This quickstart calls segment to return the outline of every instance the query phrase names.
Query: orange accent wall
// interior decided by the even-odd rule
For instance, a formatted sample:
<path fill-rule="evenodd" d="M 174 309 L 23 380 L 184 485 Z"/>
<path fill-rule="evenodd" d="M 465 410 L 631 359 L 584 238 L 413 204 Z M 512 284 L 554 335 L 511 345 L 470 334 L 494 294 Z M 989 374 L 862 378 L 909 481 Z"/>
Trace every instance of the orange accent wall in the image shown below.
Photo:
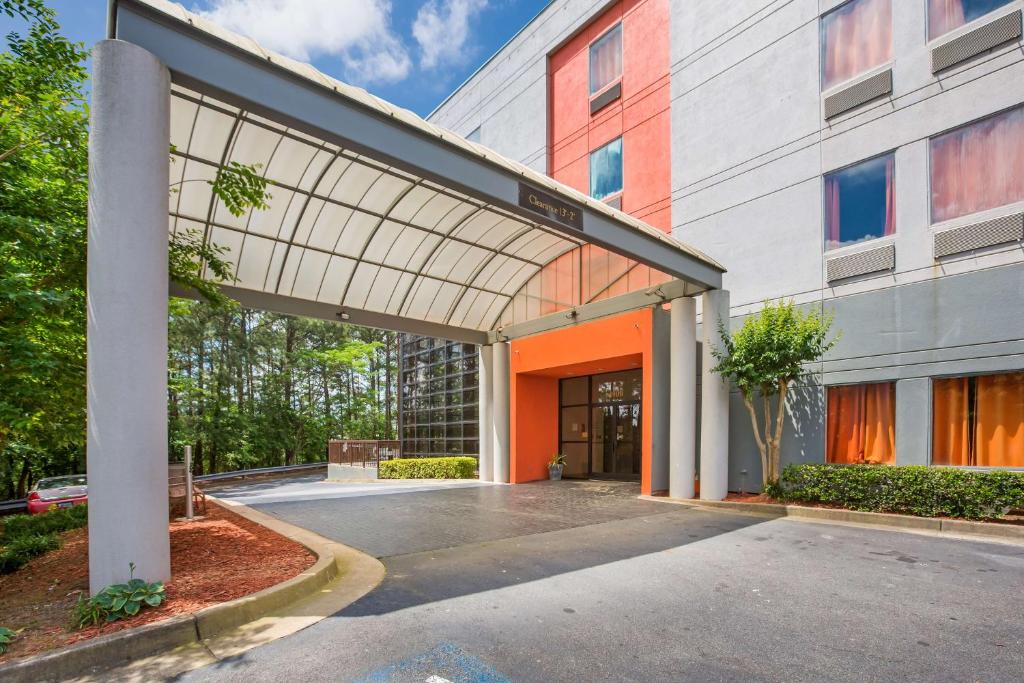
<path fill-rule="evenodd" d="M 548 172 L 554 178 L 585 193 L 590 193 L 589 160 L 590 153 L 621 135 L 623 142 L 623 186 L 621 209 L 668 233 L 671 229 L 671 174 L 669 40 L 669 0 L 623 0 L 614 4 L 549 57 L 549 126 Z M 501 321 L 504 325 L 656 285 L 670 279 L 663 274 L 590 244 L 563 256 L 537 273 L 515 298 Z M 623 56 L 620 97 L 592 115 L 590 111 L 589 74 L 589 46 L 619 21 L 622 26 Z"/>
<path fill-rule="evenodd" d="M 646 494 L 651 493 L 651 447 L 653 435 L 652 406 L 652 361 L 653 313 L 651 309 L 643 309 L 618 316 L 511 342 L 510 423 L 512 427 L 510 438 L 510 481 L 516 483 L 547 479 L 547 461 L 558 449 L 558 385 L 561 378 L 642 367 L 642 448 L 641 489 Z"/>

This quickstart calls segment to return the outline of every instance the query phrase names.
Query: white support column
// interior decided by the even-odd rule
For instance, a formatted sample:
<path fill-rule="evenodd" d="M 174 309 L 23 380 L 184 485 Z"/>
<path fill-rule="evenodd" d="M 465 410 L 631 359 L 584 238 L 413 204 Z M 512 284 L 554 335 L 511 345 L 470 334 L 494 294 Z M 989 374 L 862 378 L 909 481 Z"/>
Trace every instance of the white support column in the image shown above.
<path fill-rule="evenodd" d="M 689 499 L 695 496 L 696 450 L 696 303 L 693 298 L 680 298 L 671 301 L 670 324 L 670 442 L 670 464 L 669 497 Z"/>
<path fill-rule="evenodd" d="M 493 481 L 500 483 L 510 483 L 510 345 L 506 342 L 493 343 L 492 374 L 493 401 L 492 405 L 493 443 Z"/>
<path fill-rule="evenodd" d="M 482 344 L 479 348 L 478 371 L 478 384 L 479 408 L 478 412 L 479 426 L 479 480 L 484 481 L 493 481 L 494 475 L 493 443 L 494 439 L 493 422 L 493 381 L 492 346 Z"/>
<path fill-rule="evenodd" d="M 706 500 L 723 500 L 728 492 L 729 382 L 712 370 L 719 363 L 712 354 L 712 350 L 724 350 L 719 328 L 720 323 L 727 325 L 729 320 L 729 292 L 724 290 L 711 290 L 702 295 L 702 366 L 700 476 L 700 498 Z"/>
<path fill-rule="evenodd" d="M 87 468 L 89 480 L 89 575 L 91 592 L 129 579 L 129 563 L 135 563 L 135 577 L 150 581 L 170 579 L 168 515 L 167 396 L 168 230 L 170 78 L 168 70 L 152 54 L 131 43 L 104 39 L 93 50 L 91 129 L 89 148 L 89 197 L 87 301 Z"/>

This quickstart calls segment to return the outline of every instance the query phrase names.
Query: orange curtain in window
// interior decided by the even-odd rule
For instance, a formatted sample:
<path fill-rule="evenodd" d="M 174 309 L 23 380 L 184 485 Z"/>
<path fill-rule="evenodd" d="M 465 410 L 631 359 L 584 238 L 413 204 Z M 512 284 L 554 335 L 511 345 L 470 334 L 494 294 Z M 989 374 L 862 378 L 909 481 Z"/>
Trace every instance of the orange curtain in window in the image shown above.
<path fill-rule="evenodd" d="M 933 380 L 933 452 L 932 463 L 936 465 L 963 466 L 970 464 L 969 408 L 968 378 L 951 378 Z"/>
<path fill-rule="evenodd" d="M 866 463 L 895 464 L 895 385 L 891 383 L 876 384 L 830 387 L 828 391 L 827 422 L 827 462 L 843 464 Z"/>
<path fill-rule="evenodd" d="M 976 377 L 976 464 L 980 466 L 1001 467 L 1024 467 L 1024 373 L 997 375 Z"/>

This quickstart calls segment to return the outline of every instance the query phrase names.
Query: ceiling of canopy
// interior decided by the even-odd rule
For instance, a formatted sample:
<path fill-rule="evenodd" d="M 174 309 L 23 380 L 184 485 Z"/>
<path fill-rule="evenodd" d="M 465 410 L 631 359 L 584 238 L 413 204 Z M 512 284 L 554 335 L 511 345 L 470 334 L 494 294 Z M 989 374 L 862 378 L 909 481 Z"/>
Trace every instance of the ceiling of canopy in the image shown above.
<path fill-rule="evenodd" d="M 231 289 L 478 332 L 494 331 L 513 297 L 531 277 L 564 253 L 588 242 L 602 242 L 606 248 L 643 261 L 645 253 L 670 256 L 662 269 L 681 284 L 673 291 L 690 295 L 713 288 L 724 269 L 709 257 L 636 219 L 519 164 L 303 64 L 272 53 L 165 0 L 120 0 L 116 9 L 117 37 L 135 42 L 157 54 L 171 68 L 171 162 L 170 233 L 193 231 L 225 250 L 238 275 Z M 270 184 L 269 207 L 234 216 L 213 194 L 209 183 L 220 169 L 234 163 L 257 165 Z M 238 66 L 267 71 L 289 87 L 297 84 L 336 107 L 339 135 L 324 134 L 333 112 L 307 122 L 288 110 L 298 97 L 271 97 L 267 88 L 246 91 Z M 494 176 L 537 189 L 583 213 L 579 230 L 545 220 L 492 189 Z M 218 62 L 182 48 L 181 37 L 197 40 L 231 61 L 218 82 Z M 365 118 L 384 132 L 379 137 L 343 137 Z M 474 174 L 480 177 L 480 188 L 473 187 Z M 461 172 L 458 182 L 445 181 Z"/>

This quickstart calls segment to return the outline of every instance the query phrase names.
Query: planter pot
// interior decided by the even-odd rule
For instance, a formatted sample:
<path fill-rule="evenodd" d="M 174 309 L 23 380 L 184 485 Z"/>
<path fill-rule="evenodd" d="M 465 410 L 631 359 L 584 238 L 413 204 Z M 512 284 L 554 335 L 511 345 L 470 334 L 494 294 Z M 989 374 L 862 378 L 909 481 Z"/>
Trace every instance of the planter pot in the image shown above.
<path fill-rule="evenodd" d="M 563 465 L 549 465 L 549 480 L 562 480 Z"/>

